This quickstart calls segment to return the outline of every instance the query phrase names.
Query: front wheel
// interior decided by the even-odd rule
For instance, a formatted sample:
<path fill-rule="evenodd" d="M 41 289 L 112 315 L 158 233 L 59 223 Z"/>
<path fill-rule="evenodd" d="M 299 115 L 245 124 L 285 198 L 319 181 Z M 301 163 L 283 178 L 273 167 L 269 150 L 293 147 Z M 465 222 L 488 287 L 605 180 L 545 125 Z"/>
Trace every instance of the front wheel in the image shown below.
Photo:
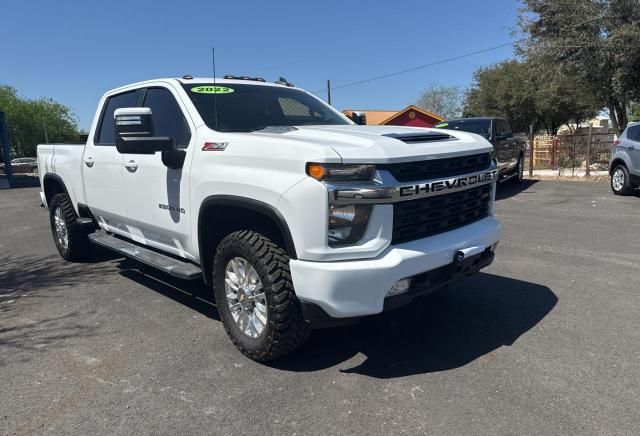
<path fill-rule="evenodd" d="M 614 169 L 611 175 L 610 185 L 612 190 L 615 195 L 629 195 L 633 192 L 634 188 L 631 183 L 629 174 L 627 168 L 623 165 L 617 165 Z"/>
<path fill-rule="evenodd" d="M 514 184 L 517 184 L 522 182 L 524 178 L 524 160 L 522 156 L 521 155 L 518 159 L 517 165 L 515 171 L 515 176 L 511 179 Z"/>
<path fill-rule="evenodd" d="M 219 315 L 223 322 L 226 332 L 239 350 L 251 359 L 258 361 L 268 361 L 289 353 L 303 344 L 309 336 L 309 329 L 303 318 L 298 300 L 295 295 L 289 268 L 289 257 L 286 251 L 268 238 L 256 232 L 244 230 L 232 233 L 225 237 L 218 246 L 213 265 L 213 276 L 214 292 Z"/>

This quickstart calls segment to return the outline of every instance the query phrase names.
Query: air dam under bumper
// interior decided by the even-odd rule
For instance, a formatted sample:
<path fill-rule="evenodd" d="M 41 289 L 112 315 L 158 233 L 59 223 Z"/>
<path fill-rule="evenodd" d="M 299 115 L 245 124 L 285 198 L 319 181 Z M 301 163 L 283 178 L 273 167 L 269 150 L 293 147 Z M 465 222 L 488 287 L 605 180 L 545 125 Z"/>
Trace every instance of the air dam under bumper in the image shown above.
<path fill-rule="evenodd" d="M 312 303 L 322 309 L 331 318 L 349 318 L 377 314 L 384 310 L 386 294 L 396 282 L 402 279 L 410 278 L 452 263 L 457 252 L 461 250 L 467 252 L 471 249 L 475 254 L 479 254 L 492 247 L 500 240 L 501 225 L 494 217 L 488 217 L 467 226 L 434 236 L 389 247 L 376 258 L 362 260 L 327 262 L 314 262 L 299 260 L 290 260 L 290 266 L 293 282 L 298 298 L 304 303 Z"/>

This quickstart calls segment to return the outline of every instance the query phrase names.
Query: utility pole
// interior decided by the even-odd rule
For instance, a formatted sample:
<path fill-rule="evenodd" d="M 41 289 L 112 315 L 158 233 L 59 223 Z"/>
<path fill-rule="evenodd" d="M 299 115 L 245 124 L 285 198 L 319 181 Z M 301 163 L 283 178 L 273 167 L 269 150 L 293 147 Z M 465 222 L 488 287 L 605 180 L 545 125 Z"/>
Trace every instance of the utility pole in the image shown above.
<path fill-rule="evenodd" d="M 329 78 L 327 81 L 327 90 L 328 104 L 331 105 L 331 84 Z"/>

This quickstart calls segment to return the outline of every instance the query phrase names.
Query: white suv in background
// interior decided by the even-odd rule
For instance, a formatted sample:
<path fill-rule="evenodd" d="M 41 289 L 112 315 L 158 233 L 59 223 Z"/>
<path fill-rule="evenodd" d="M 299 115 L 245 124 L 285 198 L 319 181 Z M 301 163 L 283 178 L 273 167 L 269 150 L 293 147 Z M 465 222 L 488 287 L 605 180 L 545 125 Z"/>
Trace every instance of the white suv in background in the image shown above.
<path fill-rule="evenodd" d="M 618 140 L 614 142 L 614 148 L 610 167 L 611 185 L 614 194 L 619 195 L 628 195 L 632 193 L 634 189 L 640 186 L 640 122 L 628 123 L 628 125 Z"/>

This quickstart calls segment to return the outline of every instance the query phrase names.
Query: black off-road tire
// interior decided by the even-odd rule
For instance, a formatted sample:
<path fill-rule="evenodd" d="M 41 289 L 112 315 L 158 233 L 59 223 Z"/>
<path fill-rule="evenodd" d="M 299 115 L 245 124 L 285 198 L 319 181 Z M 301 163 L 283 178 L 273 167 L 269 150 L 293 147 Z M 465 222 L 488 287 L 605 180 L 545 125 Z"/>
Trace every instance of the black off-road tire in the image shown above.
<path fill-rule="evenodd" d="M 89 241 L 87 232 L 76 222 L 77 216 L 69 197 L 65 192 L 54 195 L 49 204 L 50 222 L 54 242 L 59 253 L 62 258 L 69 261 L 82 261 L 89 260 L 93 253 L 94 245 Z M 62 212 L 62 216 L 66 225 L 68 237 L 68 243 L 66 247 L 61 243 L 56 232 L 55 218 L 55 214 L 58 207 Z"/>
<path fill-rule="evenodd" d="M 219 244 L 213 262 L 213 285 L 218 312 L 227 333 L 238 349 L 249 358 L 258 361 L 269 361 L 289 353 L 301 346 L 308 338 L 310 331 L 304 320 L 293 286 L 289 266 L 289 257 L 286 251 L 264 235 L 252 231 L 242 230 L 227 235 Z M 242 332 L 233 319 L 226 298 L 224 282 L 227 263 L 235 257 L 241 257 L 247 260 L 256 271 L 262 283 L 267 303 L 268 318 L 265 328 L 257 338 L 252 338 Z"/>
<path fill-rule="evenodd" d="M 625 165 L 617 165 L 611 173 L 610 182 L 610 186 L 612 190 L 615 195 L 619 195 L 626 196 L 632 194 L 634 190 L 634 187 L 631 183 L 630 176 L 628 170 Z M 618 170 L 621 170 L 624 178 L 624 180 L 621 188 L 617 190 L 614 186 L 614 176 Z"/>

